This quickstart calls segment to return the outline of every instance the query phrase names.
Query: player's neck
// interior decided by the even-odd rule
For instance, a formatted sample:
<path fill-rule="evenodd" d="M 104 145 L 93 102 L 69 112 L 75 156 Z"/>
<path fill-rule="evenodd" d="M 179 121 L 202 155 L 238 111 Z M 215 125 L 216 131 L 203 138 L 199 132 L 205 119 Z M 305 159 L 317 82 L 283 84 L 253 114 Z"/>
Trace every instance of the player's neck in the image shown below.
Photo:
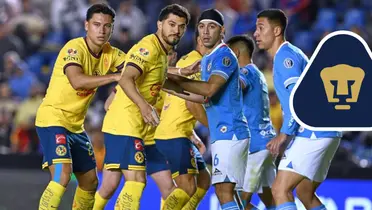
<path fill-rule="evenodd" d="M 274 58 L 277 52 L 280 47 L 286 40 L 283 38 L 277 38 L 274 42 L 272 46 L 268 51 L 268 53 L 272 59 Z"/>
<path fill-rule="evenodd" d="M 240 67 L 244 67 L 252 63 L 251 60 L 251 58 L 247 57 L 243 57 L 239 59 L 239 65 Z"/>
<path fill-rule="evenodd" d="M 218 45 L 222 43 L 222 40 L 218 41 L 212 48 L 208 48 L 206 51 L 206 54 L 210 54 Z"/>
<path fill-rule="evenodd" d="M 85 37 L 86 43 L 90 51 L 96 55 L 100 54 L 101 51 L 103 46 L 94 44 L 88 37 Z"/>

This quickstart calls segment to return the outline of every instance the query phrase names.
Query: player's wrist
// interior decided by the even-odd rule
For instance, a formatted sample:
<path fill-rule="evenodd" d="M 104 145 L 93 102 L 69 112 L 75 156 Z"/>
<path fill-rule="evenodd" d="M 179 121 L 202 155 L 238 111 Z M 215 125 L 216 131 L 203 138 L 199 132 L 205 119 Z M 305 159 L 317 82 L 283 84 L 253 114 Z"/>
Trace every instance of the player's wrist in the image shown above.
<path fill-rule="evenodd" d="M 177 71 L 180 76 L 183 76 L 182 72 L 182 68 L 178 68 L 178 70 Z"/>

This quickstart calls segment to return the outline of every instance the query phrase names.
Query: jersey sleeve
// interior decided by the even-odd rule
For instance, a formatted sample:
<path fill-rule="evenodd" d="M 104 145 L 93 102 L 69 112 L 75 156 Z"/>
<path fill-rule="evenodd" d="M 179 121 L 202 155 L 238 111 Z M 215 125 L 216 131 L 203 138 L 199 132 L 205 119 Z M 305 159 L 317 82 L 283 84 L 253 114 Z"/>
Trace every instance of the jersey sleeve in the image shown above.
<path fill-rule="evenodd" d="M 58 59 L 62 59 L 60 61 L 63 67 L 63 72 L 65 73 L 66 68 L 70 66 L 78 66 L 82 68 L 83 68 L 84 64 L 83 63 L 85 55 L 84 55 L 86 50 L 85 50 L 77 43 L 73 41 L 69 41 L 71 42 L 66 43 L 64 47 L 61 50 L 61 56 L 58 57 Z"/>
<path fill-rule="evenodd" d="M 132 66 L 134 67 L 142 74 L 147 71 L 153 62 L 153 61 L 157 59 L 158 53 L 154 44 L 150 42 L 147 40 L 141 40 L 141 41 L 132 47 L 128 53 L 125 60 L 126 60 L 126 66 Z"/>
<path fill-rule="evenodd" d="M 240 80 L 244 85 L 245 89 L 249 89 L 250 88 L 249 75 L 249 70 L 247 68 L 243 67 L 241 68 L 240 68 L 239 72 L 239 76 Z"/>
<path fill-rule="evenodd" d="M 124 52 L 117 48 L 113 47 L 113 54 L 114 54 L 112 63 L 110 69 L 112 72 L 116 72 L 119 71 L 119 72 L 123 69 L 126 56 L 126 54 Z"/>
<path fill-rule="evenodd" d="M 289 135 L 294 135 L 298 129 L 299 125 L 294 119 L 290 111 L 289 104 L 289 100 L 291 92 L 295 84 L 300 76 L 302 72 L 302 66 L 299 59 L 293 54 L 289 52 L 285 52 L 279 56 L 278 55 L 278 60 L 275 60 L 274 67 L 276 72 L 280 72 L 281 80 L 283 83 L 283 89 L 286 89 L 287 96 L 288 100 L 282 101 L 281 102 L 282 109 L 283 113 L 283 123 L 280 132 Z"/>
<path fill-rule="evenodd" d="M 216 56 L 216 57 L 213 61 L 211 72 L 211 75 L 218 75 L 222 77 L 227 81 L 232 74 L 238 67 L 238 63 L 236 58 L 232 53 L 226 52 L 224 52 L 220 54 Z"/>
<path fill-rule="evenodd" d="M 300 60 L 296 55 L 290 52 L 286 52 L 281 53 L 276 59 L 274 66 L 275 70 L 280 72 L 280 74 L 283 79 L 284 83 L 283 82 L 284 87 L 288 89 L 289 85 L 294 84 L 297 82 L 302 72 L 302 64 Z"/>

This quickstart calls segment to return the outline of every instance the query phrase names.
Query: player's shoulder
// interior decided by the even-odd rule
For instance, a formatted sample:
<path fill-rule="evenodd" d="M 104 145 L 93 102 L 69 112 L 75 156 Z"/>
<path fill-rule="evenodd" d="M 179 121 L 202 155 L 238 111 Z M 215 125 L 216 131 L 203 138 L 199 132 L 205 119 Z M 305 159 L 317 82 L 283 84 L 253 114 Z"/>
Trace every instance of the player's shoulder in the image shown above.
<path fill-rule="evenodd" d="M 307 61 L 307 57 L 302 51 L 302 50 L 288 42 L 286 42 L 282 44 L 282 45 L 278 50 L 274 58 L 274 66 L 283 66 L 286 68 L 291 68 L 297 64 L 300 63 L 305 62 Z"/>
<path fill-rule="evenodd" d="M 106 43 L 105 43 L 102 49 L 103 53 L 106 54 L 119 55 L 120 57 L 122 53 L 123 54 L 125 55 L 125 52 L 124 52 L 118 48 L 113 46 L 108 42 Z"/>
<path fill-rule="evenodd" d="M 159 54 L 160 49 L 157 42 L 159 42 L 155 34 L 151 34 L 144 37 L 135 44 L 130 50 L 131 53 L 139 54 L 145 58 L 149 59 L 149 58 L 153 57 L 157 57 L 158 53 Z"/>
<path fill-rule="evenodd" d="M 188 66 L 192 64 L 198 60 L 202 59 L 203 56 L 197 51 L 195 49 L 187 54 L 181 57 L 176 64 L 177 67 L 184 67 Z"/>
<path fill-rule="evenodd" d="M 211 54 L 213 57 L 214 63 L 215 65 L 219 65 L 221 64 L 226 67 L 237 67 L 238 65 L 238 61 L 234 53 L 233 52 L 227 45 L 223 44 L 223 45 L 217 47 L 214 52 L 213 50 Z"/>
<path fill-rule="evenodd" d="M 81 53 L 80 51 L 86 51 L 86 49 L 87 49 L 85 40 L 83 37 L 80 37 L 72 39 L 65 43 L 65 44 L 61 50 L 66 51 L 67 49 L 67 53 L 71 55 L 72 54 L 77 54 L 79 50 L 79 54 L 80 53 Z"/>

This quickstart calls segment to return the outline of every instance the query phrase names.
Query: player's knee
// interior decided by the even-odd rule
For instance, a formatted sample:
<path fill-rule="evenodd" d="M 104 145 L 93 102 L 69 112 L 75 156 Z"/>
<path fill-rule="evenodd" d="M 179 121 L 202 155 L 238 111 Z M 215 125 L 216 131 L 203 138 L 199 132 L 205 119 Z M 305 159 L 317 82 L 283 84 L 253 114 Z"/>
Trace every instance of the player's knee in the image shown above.
<path fill-rule="evenodd" d="M 69 183 L 71 178 L 72 170 L 71 164 L 55 164 L 54 166 L 49 169 L 52 171 L 52 179 L 53 181 L 58 183 L 65 187 L 67 187 L 68 183 Z"/>
<path fill-rule="evenodd" d="M 175 180 L 177 184 L 177 186 L 183 190 L 191 197 L 196 191 L 196 180 L 194 175 L 192 174 L 184 174 L 175 178 Z"/>
<path fill-rule="evenodd" d="M 83 179 L 79 179 L 78 181 L 79 183 L 79 187 L 84 190 L 89 191 L 95 191 L 97 189 L 98 185 L 98 179 L 96 175 L 95 174 L 91 174 L 93 175 L 86 176 L 85 175 Z"/>
<path fill-rule="evenodd" d="M 276 200 L 281 199 L 279 198 L 287 197 L 288 191 L 282 186 L 277 182 L 274 182 L 274 183 L 271 190 L 273 198 Z"/>
<path fill-rule="evenodd" d="M 199 173 L 197 180 L 197 185 L 200 189 L 201 188 L 205 190 L 208 190 L 210 188 L 211 182 L 211 178 L 210 174 L 208 170 L 201 170 Z"/>

